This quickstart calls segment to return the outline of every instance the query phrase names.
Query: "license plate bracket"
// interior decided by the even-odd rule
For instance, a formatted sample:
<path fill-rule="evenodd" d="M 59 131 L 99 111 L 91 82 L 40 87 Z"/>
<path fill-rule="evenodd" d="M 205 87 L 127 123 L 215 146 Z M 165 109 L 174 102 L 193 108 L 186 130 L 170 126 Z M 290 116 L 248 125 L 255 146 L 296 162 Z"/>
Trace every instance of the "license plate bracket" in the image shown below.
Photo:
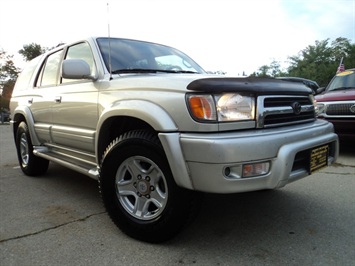
<path fill-rule="evenodd" d="M 310 162 L 309 173 L 311 174 L 327 166 L 328 164 L 329 149 L 329 145 L 324 145 L 322 146 L 321 146 L 311 149 L 310 154 Z"/>

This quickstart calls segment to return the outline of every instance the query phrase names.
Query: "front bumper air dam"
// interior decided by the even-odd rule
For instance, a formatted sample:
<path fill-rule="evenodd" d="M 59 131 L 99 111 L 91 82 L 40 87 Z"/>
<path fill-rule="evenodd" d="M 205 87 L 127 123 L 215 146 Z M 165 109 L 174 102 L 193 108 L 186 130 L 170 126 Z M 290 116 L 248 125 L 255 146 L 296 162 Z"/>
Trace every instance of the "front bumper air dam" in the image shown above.
<path fill-rule="evenodd" d="M 238 132 L 216 133 L 160 133 L 159 135 L 168 158 L 173 175 L 177 184 L 185 188 L 212 193 L 233 193 L 277 188 L 309 175 L 307 168 L 292 171 L 293 163 L 297 153 L 303 151 L 326 144 L 330 144 L 328 164 L 335 162 L 338 156 L 339 147 L 337 135 L 333 133 L 333 125 L 320 119 L 312 123 L 288 127 L 258 130 L 250 130 Z M 242 164 L 259 162 L 270 161 L 271 166 L 268 174 L 256 177 L 247 178 L 235 177 L 241 174 Z M 236 173 L 232 177 L 224 175 L 227 166 Z"/>

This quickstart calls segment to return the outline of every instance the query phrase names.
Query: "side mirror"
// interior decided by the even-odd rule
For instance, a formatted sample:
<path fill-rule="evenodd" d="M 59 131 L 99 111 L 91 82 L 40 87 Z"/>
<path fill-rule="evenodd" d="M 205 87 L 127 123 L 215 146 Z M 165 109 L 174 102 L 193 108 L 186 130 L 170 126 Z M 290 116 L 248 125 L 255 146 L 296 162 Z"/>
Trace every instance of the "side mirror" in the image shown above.
<path fill-rule="evenodd" d="M 91 72 L 90 67 L 87 62 L 81 59 L 68 59 L 63 61 L 62 66 L 62 77 L 68 79 L 86 79 L 97 80 L 96 76 L 91 75 Z"/>
<path fill-rule="evenodd" d="M 325 91 L 325 87 L 321 87 L 317 89 L 316 94 L 320 94 L 324 92 Z"/>

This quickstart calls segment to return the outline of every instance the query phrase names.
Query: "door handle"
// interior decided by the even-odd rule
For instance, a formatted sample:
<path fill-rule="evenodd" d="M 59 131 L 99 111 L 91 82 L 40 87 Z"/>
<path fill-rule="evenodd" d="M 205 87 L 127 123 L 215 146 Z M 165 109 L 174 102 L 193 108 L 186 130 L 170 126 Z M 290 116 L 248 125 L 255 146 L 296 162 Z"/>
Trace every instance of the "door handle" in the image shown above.
<path fill-rule="evenodd" d="M 55 99 L 56 104 L 57 103 L 61 103 L 62 97 L 60 96 L 56 96 Z"/>

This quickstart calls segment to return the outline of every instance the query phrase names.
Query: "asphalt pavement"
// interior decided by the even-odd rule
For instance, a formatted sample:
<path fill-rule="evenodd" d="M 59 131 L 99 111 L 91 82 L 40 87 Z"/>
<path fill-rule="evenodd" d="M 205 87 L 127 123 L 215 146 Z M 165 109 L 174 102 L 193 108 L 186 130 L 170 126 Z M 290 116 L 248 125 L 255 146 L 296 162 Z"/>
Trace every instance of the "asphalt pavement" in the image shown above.
<path fill-rule="evenodd" d="M 201 209 L 192 223 L 174 239 L 162 244 L 150 244 L 137 241 L 126 236 L 111 222 L 101 202 L 96 181 L 55 164 L 51 163 L 47 175 L 35 178 L 24 176 L 18 166 L 14 144 L 9 125 L 0 125 L 0 266 L 63 265 L 247 265 L 355 265 L 355 147 L 344 144 L 341 149 L 341 156 L 336 164 L 278 190 L 227 195 L 206 195 L 201 204 Z"/>

